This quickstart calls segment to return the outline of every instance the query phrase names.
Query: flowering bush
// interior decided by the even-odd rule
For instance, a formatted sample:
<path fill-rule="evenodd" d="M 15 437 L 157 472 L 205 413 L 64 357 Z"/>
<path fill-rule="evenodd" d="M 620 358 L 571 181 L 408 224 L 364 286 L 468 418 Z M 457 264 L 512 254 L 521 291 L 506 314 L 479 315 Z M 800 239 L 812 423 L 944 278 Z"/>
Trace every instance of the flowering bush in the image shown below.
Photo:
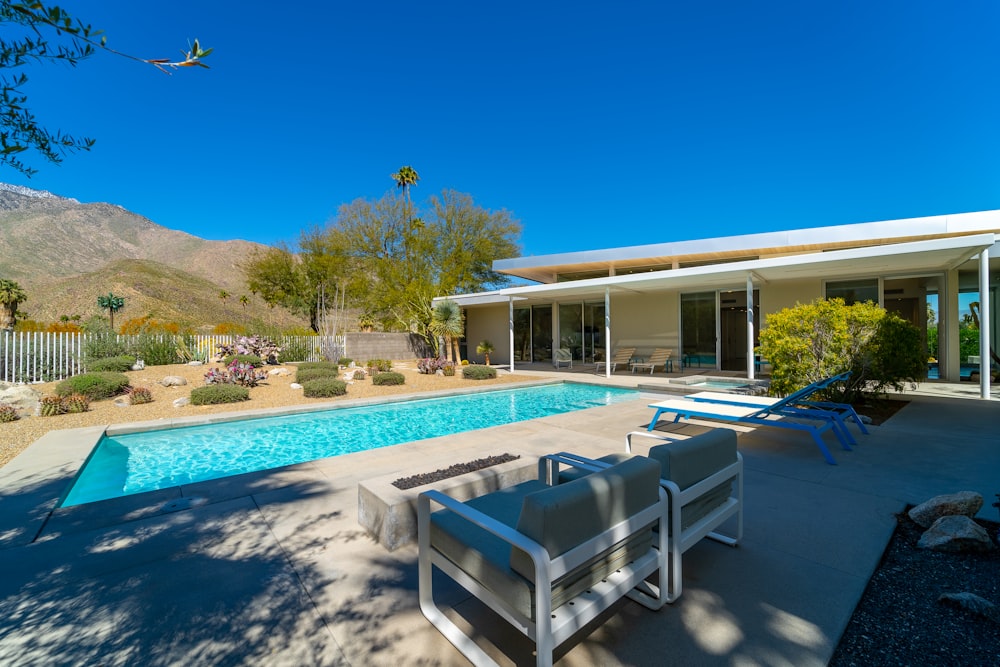
<path fill-rule="evenodd" d="M 269 339 L 255 335 L 250 337 L 244 336 L 238 336 L 233 344 L 218 344 L 219 355 L 223 357 L 233 355 L 255 355 L 270 364 L 275 364 L 282 348 Z"/>
<path fill-rule="evenodd" d="M 419 373 L 426 374 L 435 374 L 439 369 L 446 375 L 454 375 L 455 369 L 454 363 L 448 359 L 442 356 L 437 358 L 425 358 L 418 361 L 417 368 Z"/>
<path fill-rule="evenodd" d="M 254 387 L 267 378 L 267 373 L 256 369 L 252 364 L 241 362 L 235 358 L 229 365 L 227 369 L 212 368 L 205 375 L 205 381 L 206 385 L 217 384 L 230 384 L 248 387 Z"/>

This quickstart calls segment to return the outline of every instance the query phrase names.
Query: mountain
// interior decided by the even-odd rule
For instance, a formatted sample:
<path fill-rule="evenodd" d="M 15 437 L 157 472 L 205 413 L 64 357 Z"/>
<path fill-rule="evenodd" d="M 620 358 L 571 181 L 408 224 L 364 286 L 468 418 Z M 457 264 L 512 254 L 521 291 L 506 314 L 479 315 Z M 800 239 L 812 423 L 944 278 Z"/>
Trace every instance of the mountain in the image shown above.
<path fill-rule="evenodd" d="M 33 320 L 50 321 L 65 315 L 79 314 L 84 319 L 101 312 L 95 303 L 98 296 L 111 291 L 126 298 L 126 306 L 115 321 L 148 315 L 160 319 L 197 327 L 249 319 L 281 326 L 308 326 L 308 322 L 279 308 L 271 309 L 247 292 L 244 274 L 239 267 L 254 250 L 265 246 L 242 240 L 220 241 L 206 240 L 180 231 L 168 229 L 116 205 L 104 203 L 88 204 L 42 191 L 0 183 L 0 277 L 17 281 L 27 291 L 30 300 L 21 306 Z M 238 301 L 243 293 L 252 299 L 245 309 Z M 226 300 L 219 299 L 221 290 L 232 295 Z"/>

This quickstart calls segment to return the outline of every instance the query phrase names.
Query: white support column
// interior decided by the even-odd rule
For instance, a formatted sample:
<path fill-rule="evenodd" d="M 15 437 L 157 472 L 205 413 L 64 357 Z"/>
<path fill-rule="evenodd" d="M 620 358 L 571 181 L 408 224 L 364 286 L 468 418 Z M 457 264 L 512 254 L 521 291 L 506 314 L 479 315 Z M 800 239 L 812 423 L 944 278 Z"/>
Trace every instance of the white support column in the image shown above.
<path fill-rule="evenodd" d="M 753 277 L 752 273 L 748 272 L 746 282 L 747 334 L 747 377 L 752 381 L 755 377 L 754 335 L 754 310 L 753 287 Z"/>
<path fill-rule="evenodd" d="M 606 378 L 611 378 L 611 316 L 610 289 L 606 287 L 605 294 L 605 374 Z"/>
<path fill-rule="evenodd" d="M 514 321 L 514 312 L 513 297 L 509 297 L 509 349 L 510 371 L 512 375 L 514 372 L 514 352 L 515 344 Z"/>
<path fill-rule="evenodd" d="M 990 399 L 990 384 L 991 380 L 990 373 L 991 366 L 990 345 L 990 327 L 991 319 L 989 299 L 989 249 L 985 249 L 980 252 L 979 274 L 980 326 L 980 380 L 981 398 Z"/>

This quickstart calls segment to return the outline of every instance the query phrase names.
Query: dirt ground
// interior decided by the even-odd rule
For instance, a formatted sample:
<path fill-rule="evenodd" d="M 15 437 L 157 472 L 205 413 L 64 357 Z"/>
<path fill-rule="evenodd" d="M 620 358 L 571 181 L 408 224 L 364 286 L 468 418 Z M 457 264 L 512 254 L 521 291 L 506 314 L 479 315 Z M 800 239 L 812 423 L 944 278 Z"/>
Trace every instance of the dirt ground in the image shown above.
<path fill-rule="evenodd" d="M 179 365 L 155 366 L 127 373 L 132 387 L 149 387 L 154 400 L 148 404 L 118 406 L 110 399 L 93 402 L 88 412 L 45 417 L 22 415 L 21 419 L 7 423 L 0 423 L 0 466 L 5 465 L 39 437 L 52 430 L 201 415 L 251 409 L 329 403 L 352 399 L 403 394 L 490 384 L 502 384 L 523 381 L 523 377 L 501 375 L 493 380 L 468 380 L 463 378 L 460 371 L 453 377 L 421 374 L 416 371 L 416 360 L 393 362 L 393 370 L 403 373 L 407 381 L 402 386 L 374 386 L 370 379 L 350 381 L 346 396 L 335 398 L 305 398 L 301 389 L 289 388 L 295 377 L 295 365 L 267 366 L 264 370 L 288 369 L 288 375 L 270 375 L 267 381 L 250 390 L 250 400 L 234 404 L 173 407 L 174 399 L 190 396 L 191 389 L 204 385 L 204 375 L 210 368 L 220 367 L 217 363 L 198 366 Z M 187 379 L 187 386 L 164 387 L 159 383 L 165 376 L 178 376 Z M 43 396 L 54 394 L 56 382 L 31 386 Z"/>

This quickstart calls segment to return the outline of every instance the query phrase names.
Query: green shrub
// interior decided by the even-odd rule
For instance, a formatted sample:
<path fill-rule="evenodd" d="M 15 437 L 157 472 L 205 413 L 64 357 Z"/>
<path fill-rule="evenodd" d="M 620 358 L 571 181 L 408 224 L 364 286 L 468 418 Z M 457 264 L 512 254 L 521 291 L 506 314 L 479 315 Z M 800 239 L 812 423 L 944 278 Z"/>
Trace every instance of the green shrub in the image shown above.
<path fill-rule="evenodd" d="M 338 361 L 338 365 L 345 367 L 349 367 L 350 365 L 354 360 L 350 358 L 345 357 L 341 357 Z"/>
<path fill-rule="evenodd" d="M 312 380 L 321 379 L 337 379 L 340 370 L 333 366 L 332 368 L 317 368 L 297 369 L 296 374 L 295 381 L 301 384 Z"/>
<path fill-rule="evenodd" d="M 848 371 L 852 373 L 849 381 L 840 387 L 832 387 L 824 394 L 827 399 L 852 403 L 863 395 L 881 396 L 890 387 L 898 391 L 904 389 L 907 382 L 915 382 L 926 374 L 927 353 L 921 343 L 919 331 L 911 324 L 871 302 L 857 303 L 847 307 L 842 298 L 829 299 L 822 299 L 782 310 L 767 317 L 767 326 L 761 331 L 759 353 L 772 364 L 770 390 L 777 395 L 786 395 L 821 379 Z"/>
<path fill-rule="evenodd" d="M 359 368 L 354 371 L 353 376 L 352 376 L 354 380 L 362 380 L 366 379 L 367 375 L 365 370 Z"/>
<path fill-rule="evenodd" d="M 309 358 L 313 346 L 310 342 L 291 338 L 285 338 L 278 359 L 282 363 L 303 361 Z"/>
<path fill-rule="evenodd" d="M 260 356 L 249 354 L 237 354 L 233 355 L 227 355 L 222 360 L 222 364 L 228 367 L 235 361 L 242 364 L 248 364 L 254 368 L 261 368 L 263 365 L 263 361 Z"/>
<path fill-rule="evenodd" d="M 312 398 L 314 397 L 319 398 L 345 395 L 347 392 L 347 386 L 345 382 L 341 380 L 327 377 L 314 379 L 302 383 L 304 396 Z"/>
<path fill-rule="evenodd" d="M 73 394 L 83 394 L 91 400 L 98 400 L 111 397 L 125 392 L 129 385 L 129 378 L 122 373 L 106 372 L 98 373 L 85 373 L 68 378 L 57 385 L 55 391 L 58 396 L 63 397 Z"/>
<path fill-rule="evenodd" d="M 134 357 L 124 355 L 96 360 L 87 364 L 88 371 L 93 372 L 123 372 L 130 371 L 132 366 L 137 362 Z"/>
<path fill-rule="evenodd" d="M 405 382 L 405 376 L 401 373 L 389 371 L 376 373 L 372 377 L 372 381 L 374 385 L 384 386 L 399 385 L 403 385 Z"/>
<path fill-rule="evenodd" d="M 130 350 L 135 357 L 143 360 L 146 365 L 152 366 L 176 364 L 182 361 L 179 351 L 181 347 L 173 336 L 141 335 L 133 340 Z"/>
<path fill-rule="evenodd" d="M 196 388 L 191 391 L 190 401 L 194 405 L 206 405 L 232 403 L 249 400 L 249 389 L 243 386 L 228 384 L 214 384 Z"/>
<path fill-rule="evenodd" d="M 382 359 L 371 359 L 366 362 L 366 366 L 368 369 L 369 374 L 373 375 L 378 372 L 387 372 L 391 370 L 392 365 L 390 360 Z"/>
<path fill-rule="evenodd" d="M 146 387 L 134 387 L 130 393 L 130 401 L 132 405 L 147 404 L 153 401 L 151 390 Z"/>
<path fill-rule="evenodd" d="M 3 423 L 15 421 L 20 417 L 17 409 L 15 406 L 7 404 L 0 404 L 0 423 Z"/>
<path fill-rule="evenodd" d="M 462 374 L 465 379 L 479 380 L 492 379 L 497 378 L 497 373 L 495 368 L 489 366 L 471 365 L 467 365 L 462 367 Z"/>
<path fill-rule="evenodd" d="M 304 362 L 296 365 L 298 370 L 325 369 L 331 369 L 335 372 L 339 370 L 338 364 L 330 361 L 318 361 L 314 362 Z"/>
<path fill-rule="evenodd" d="M 88 335 L 85 339 L 83 348 L 84 358 L 88 361 L 128 355 L 129 351 L 124 341 L 119 341 L 115 335 L 110 333 Z"/>

